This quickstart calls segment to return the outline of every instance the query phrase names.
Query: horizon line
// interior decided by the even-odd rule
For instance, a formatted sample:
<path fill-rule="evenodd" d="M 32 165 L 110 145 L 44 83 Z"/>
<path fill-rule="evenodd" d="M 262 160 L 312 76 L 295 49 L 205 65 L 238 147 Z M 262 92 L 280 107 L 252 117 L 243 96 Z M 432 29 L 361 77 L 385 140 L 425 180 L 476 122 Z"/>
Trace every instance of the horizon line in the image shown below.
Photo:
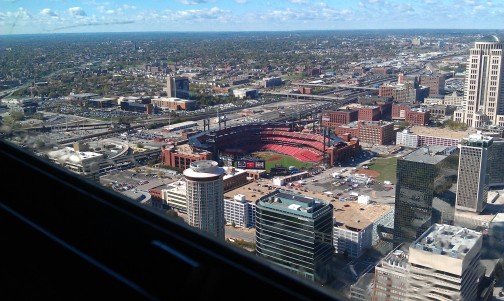
<path fill-rule="evenodd" d="M 295 29 L 287 30 L 289 29 L 281 30 L 207 30 L 209 31 L 201 30 L 171 31 L 154 30 L 136 31 L 100 31 L 78 32 L 52 32 L 30 33 L 0 34 L 0 36 L 9 36 L 32 35 L 41 35 L 64 34 L 99 34 L 103 33 L 116 34 L 122 33 L 126 34 L 139 33 L 230 33 L 265 32 L 306 32 L 329 31 L 390 31 L 395 30 L 399 31 L 418 30 L 447 30 L 470 31 L 500 31 L 504 32 L 504 29 L 472 28 L 420 28 L 390 28 L 378 29 L 374 28 L 364 29 Z"/>

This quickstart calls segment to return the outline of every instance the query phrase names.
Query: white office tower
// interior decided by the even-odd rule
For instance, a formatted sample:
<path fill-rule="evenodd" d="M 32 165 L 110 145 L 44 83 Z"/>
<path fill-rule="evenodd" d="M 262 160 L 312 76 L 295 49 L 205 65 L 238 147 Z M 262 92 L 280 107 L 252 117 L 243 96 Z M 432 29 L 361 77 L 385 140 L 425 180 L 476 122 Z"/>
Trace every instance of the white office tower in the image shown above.
<path fill-rule="evenodd" d="M 480 232 L 470 230 L 460 227 L 442 224 L 434 224 L 409 247 L 409 296 L 408 300 L 438 300 L 442 301 L 455 300 L 477 300 L 477 293 L 478 283 L 484 275 L 485 269 L 480 263 L 480 253 L 482 245 L 482 236 Z"/>
<path fill-rule="evenodd" d="M 479 131 L 475 134 L 473 134 L 466 138 L 462 139 L 460 146 L 456 200 L 456 210 L 461 210 L 481 213 L 486 205 L 487 201 L 489 183 L 489 179 L 487 165 L 492 163 L 488 161 L 489 152 L 493 142 L 493 138 L 489 136 L 483 136 Z"/>
<path fill-rule="evenodd" d="M 486 124 L 499 125 L 504 125 L 504 88 L 503 65 L 503 44 L 496 36 L 489 36 L 475 42 L 474 48 L 471 48 L 466 73 L 465 94 L 466 112 L 465 116 L 467 125 L 474 128 L 478 128 Z"/>
<path fill-rule="evenodd" d="M 223 191 L 223 177 L 225 173 L 224 169 L 219 167 L 216 161 L 208 160 L 196 161 L 190 164 L 190 168 L 186 169 L 183 173 L 186 179 L 188 224 L 192 226 L 209 233 L 215 237 L 224 240 L 225 234 L 224 208 Z"/>

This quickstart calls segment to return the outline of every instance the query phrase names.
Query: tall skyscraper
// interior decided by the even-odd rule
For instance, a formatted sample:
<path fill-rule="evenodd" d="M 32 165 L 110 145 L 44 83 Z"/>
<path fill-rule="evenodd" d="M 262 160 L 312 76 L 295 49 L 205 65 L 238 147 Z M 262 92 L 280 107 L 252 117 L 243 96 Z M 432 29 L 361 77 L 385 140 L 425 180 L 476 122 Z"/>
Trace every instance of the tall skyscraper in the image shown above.
<path fill-rule="evenodd" d="M 176 81 L 175 83 L 176 78 L 171 76 L 168 76 L 167 79 L 167 97 L 176 97 Z"/>
<path fill-rule="evenodd" d="M 332 243 L 333 225 L 333 206 L 325 201 L 282 190 L 278 190 L 262 197 L 256 201 L 256 249 L 257 255 L 270 261 L 307 279 L 325 281 L 327 265 L 334 252 Z"/>
<path fill-rule="evenodd" d="M 196 161 L 191 163 L 190 167 L 183 172 L 186 180 L 186 188 L 188 224 L 199 229 L 207 232 L 216 238 L 224 240 L 225 234 L 224 208 L 223 185 L 223 177 L 225 173 L 224 169 L 219 167 L 217 162 L 209 160 Z"/>
<path fill-rule="evenodd" d="M 187 99 L 189 98 L 189 87 L 190 85 L 189 80 L 187 77 L 175 76 L 168 76 L 167 79 L 167 85 L 166 89 L 167 93 L 167 97 L 171 98 L 171 97 Z"/>
<path fill-rule="evenodd" d="M 489 184 L 490 187 L 495 186 L 504 186 L 504 172 L 502 172 L 504 169 L 504 139 L 500 138 L 501 139 L 494 138 L 493 141 L 492 146 L 489 153 L 489 160 L 492 164 L 488 164 Z"/>
<path fill-rule="evenodd" d="M 408 300 L 477 300 L 478 285 L 485 273 L 485 269 L 480 262 L 480 256 L 482 245 L 482 233 L 460 227 L 441 224 L 434 224 L 420 237 L 410 245 L 408 258 L 409 268 L 408 282 L 409 286 Z"/>
<path fill-rule="evenodd" d="M 477 128 L 486 124 L 499 125 L 504 125 L 504 89 L 503 44 L 496 36 L 489 36 L 476 41 L 474 48 L 471 48 L 466 71 L 465 96 L 466 107 L 465 111 L 466 124 L 471 127 Z"/>
<path fill-rule="evenodd" d="M 397 178 L 394 221 L 395 241 L 412 242 L 434 223 L 453 217 L 455 208 L 455 195 L 449 192 L 456 179 L 458 161 L 454 153 L 457 147 L 434 146 L 420 148 L 397 160 Z"/>
<path fill-rule="evenodd" d="M 456 201 L 456 209 L 475 212 L 482 212 L 487 202 L 488 189 L 489 185 L 489 179 L 487 165 L 491 164 L 488 160 L 489 155 L 493 142 L 493 138 L 489 136 L 483 136 L 480 132 L 473 134 L 461 140 L 460 147 Z"/>

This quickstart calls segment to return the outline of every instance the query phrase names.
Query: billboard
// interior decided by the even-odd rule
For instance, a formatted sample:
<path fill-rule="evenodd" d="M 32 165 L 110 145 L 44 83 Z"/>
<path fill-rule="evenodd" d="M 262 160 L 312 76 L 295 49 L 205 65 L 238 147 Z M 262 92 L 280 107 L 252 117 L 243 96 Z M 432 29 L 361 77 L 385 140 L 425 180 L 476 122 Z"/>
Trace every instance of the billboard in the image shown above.
<path fill-rule="evenodd" d="M 246 169 L 265 169 L 265 160 L 257 159 L 240 159 L 236 161 L 237 165 L 236 166 L 237 168 Z"/>

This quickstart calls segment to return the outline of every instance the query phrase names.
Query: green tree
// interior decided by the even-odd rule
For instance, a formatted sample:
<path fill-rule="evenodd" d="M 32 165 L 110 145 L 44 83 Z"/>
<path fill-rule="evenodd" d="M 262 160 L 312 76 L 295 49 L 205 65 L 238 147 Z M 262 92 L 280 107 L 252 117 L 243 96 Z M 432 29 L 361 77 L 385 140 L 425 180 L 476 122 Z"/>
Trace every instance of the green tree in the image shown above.
<path fill-rule="evenodd" d="M 405 129 L 405 128 L 409 126 L 409 123 L 405 121 L 400 121 L 399 124 L 399 128 L 398 126 L 399 131 L 401 131 Z"/>
<path fill-rule="evenodd" d="M 4 118 L 3 119 L 2 123 L 4 126 L 2 130 L 2 131 L 9 132 L 12 130 L 16 130 L 22 128 L 22 127 L 21 123 L 17 122 L 12 116 L 8 116 Z"/>
<path fill-rule="evenodd" d="M 32 117 L 32 118 L 40 120 L 44 120 L 45 119 L 43 114 L 38 112 L 36 113 L 34 113 Z"/>
<path fill-rule="evenodd" d="M 451 120 L 445 120 L 442 125 L 444 128 L 448 128 L 452 130 L 460 130 L 464 131 L 467 130 L 467 124 L 458 122 Z"/>
<path fill-rule="evenodd" d="M 25 116 L 23 112 L 21 111 L 12 111 L 11 110 L 10 115 L 14 120 L 14 121 L 18 121 L 23 120 Z"/>

